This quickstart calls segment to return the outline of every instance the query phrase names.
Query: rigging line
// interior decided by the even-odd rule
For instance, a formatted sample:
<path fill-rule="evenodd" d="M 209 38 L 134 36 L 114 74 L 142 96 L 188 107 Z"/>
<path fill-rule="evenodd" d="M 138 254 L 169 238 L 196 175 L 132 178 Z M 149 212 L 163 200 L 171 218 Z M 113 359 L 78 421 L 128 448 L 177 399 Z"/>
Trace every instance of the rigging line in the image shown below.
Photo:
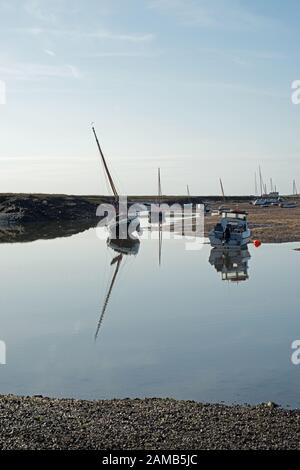
<path fill-rule="evenodd" d="M 116 167 L 113 161 L 110 161 L 110 172 L 115 183 L 115 187 L 117 188 L 118 192 L 118 194 L 124 194 L 124 193 L 121 181 L 118 175 L 118 171 L 116 171 Z"/>

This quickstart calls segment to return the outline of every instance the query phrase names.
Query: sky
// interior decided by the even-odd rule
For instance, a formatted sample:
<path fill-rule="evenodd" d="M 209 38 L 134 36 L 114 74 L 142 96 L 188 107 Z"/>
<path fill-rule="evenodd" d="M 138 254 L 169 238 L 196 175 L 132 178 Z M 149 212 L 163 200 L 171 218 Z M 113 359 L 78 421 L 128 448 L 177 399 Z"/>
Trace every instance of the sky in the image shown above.
<path fill-rule="evenodd" d="M 296 0 L 136 0 L 0 0 L 0 191 L 84 194 L 107 194 L 108 189 L 91 129 L 91 122 L 95 123 L 100 141 L 119 190 L 123 194 L 157 194 L 157 167 L 161 168 L 162 189 L 164 194 L 186 194 L 187 183 L 192 194 L 220 194 L 219 177 L 223 180 L 225 194 L 248 194 L 254 192 L 254 174 L 260 164 L 268 186 L 271 176 L 281 193 L 291 193 L 293 177 L 300 183 L 300 106 L 291 102 L 291 83 L 300 78 L 299 53 L 300 33 L 299 29 L 300 3 Z"/>

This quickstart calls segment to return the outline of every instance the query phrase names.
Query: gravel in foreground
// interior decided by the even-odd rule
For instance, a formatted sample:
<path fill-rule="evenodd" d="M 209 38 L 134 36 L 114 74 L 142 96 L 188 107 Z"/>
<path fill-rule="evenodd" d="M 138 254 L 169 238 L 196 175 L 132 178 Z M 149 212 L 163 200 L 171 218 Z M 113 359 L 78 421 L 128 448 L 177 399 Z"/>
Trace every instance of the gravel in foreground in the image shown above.
<path fill-rule="evenodd" d="M 136 399 L 92 401 L 65 399 L 52 399 L 41 397 L 18 397 L 9 395 L 0 397 L 0 449 L 7 449 L 145 449 L 149 450 L 230 449 L 300 449 L 300 411 L 275 408 L 272 404 L 255 406 L 228 406 L 216 404 L 202 404 L 190 401 L 178 401 L 171 399 Z"/>

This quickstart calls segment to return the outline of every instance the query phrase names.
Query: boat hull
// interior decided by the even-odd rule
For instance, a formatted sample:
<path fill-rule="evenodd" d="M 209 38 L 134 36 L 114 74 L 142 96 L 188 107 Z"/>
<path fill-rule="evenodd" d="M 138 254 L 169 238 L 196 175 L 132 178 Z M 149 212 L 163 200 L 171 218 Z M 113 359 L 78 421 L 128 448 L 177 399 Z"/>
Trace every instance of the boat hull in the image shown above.
<path fill-rule="evenodd" d="M 115 222 L 111 222 L 108 226 L 108 230 L 109 232 L 110 238 L 115 239 L 127 239 L 128 237 L 135 238 L 135 233 L 139 233 L 140 229 L 140 223 L 139 218 L 135 216 L 136 217 L 131 217 L 125 218 Z"/>
<path fill-rule="evenodd" d="M 211 246 L 216 247 L 234 247 L 243 246 L 247 245 L 250 241 L 251 237 L 251 233 L 249 229 L 247 231 L 241 234 L 232 236 L 227 240 L 226 240 L 222 237 L 218 236 L 215 232 L 216 231 L 211 231 L 209 234 L 209 238 Z"/>

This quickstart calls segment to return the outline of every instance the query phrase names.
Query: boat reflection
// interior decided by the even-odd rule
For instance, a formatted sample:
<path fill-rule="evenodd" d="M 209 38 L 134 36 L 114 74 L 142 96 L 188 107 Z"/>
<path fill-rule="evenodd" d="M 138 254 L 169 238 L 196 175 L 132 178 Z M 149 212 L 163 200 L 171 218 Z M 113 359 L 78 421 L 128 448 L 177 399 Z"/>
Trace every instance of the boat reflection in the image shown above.
<path fill-rule="evenodd" d="M 94 338 L 97 339 L 104 317 L 114 286 L 116 282 L 119 271 L 124 257 L 131 256 L 135 256 L 139 253 L 140 241 L 138 238 L 129 238 L 125 239 L 111 238 L 107 238 L 107 246 L 114 251 L 117 255 L 113 257 L 113 258 L 110 264 L 111 266 L 115 266 L 114 270 L 104 301 Z"/>
<path fill-rule="evenodd" d="M 215 247 L 211 249 L 209 260 L 210 264 L 215 267 L 216 271 L 221 274 L 221 278 L 223 281 L 236 282 L 240 282 L 248 280 L 249 277 L 248 272 L 248 262 L 251 257 L 247 246 L 243 247 L 229 248 L 219 247 Z"/>
<path fill-rule="evenodd" d="M 132 255 L 136 256 L 138 253 L 140 245 L 140 240 L 136 237 L 132 238 L 120 239 L 107 238 L 107 246 L 113 250 L 114 251 L 123 255 Z M 113 259 L 111 263 L 112 265 L 113 263 Z"/>

